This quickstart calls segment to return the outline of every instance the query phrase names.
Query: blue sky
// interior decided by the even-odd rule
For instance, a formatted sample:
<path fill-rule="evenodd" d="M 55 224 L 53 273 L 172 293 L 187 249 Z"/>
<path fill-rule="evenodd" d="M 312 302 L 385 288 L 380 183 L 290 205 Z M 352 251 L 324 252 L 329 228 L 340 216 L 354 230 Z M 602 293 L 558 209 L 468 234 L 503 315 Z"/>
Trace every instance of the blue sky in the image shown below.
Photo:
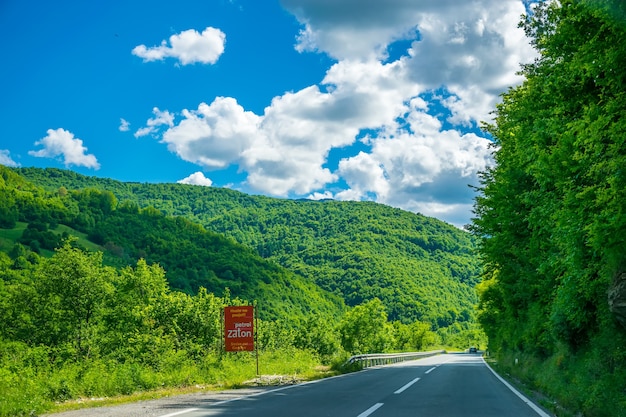
<path fill-rule="evenodd" d="M 493 163 L 488 137 L 477 128 L 482 121 L 488 121 L 500 94 L 520 82 L 519 63 L 532 61 L 535 54 L 517 23 L 525 8 L 522 0 L 419 0 L 207 0 L 172 2 L 159 1 L 53 1 L 3 0 L 0 4 L 0 35 L 4 41 L 4 62 L 0 69 L 0 121 L 4 130 L 0 137 L 0 163 L 10 166 L 67 168 L 88 175 L 138 182 L 181 182 L 231 188 L 248 193 L 287 198 L 333 198 L 339 200 L 370 200 L 435 217 L 461 227 L 470 221 L 474 195 L 468 184 L 477 185 L 477 173 Z"/>

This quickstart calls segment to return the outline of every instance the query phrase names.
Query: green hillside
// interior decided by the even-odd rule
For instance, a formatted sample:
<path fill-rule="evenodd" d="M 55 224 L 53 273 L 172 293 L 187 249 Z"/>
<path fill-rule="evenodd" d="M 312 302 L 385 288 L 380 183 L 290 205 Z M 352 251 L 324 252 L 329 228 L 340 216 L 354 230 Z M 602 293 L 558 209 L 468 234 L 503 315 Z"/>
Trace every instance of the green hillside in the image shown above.
<path fill-rule="evenodd" d="M 121 205 L 135 205 L 141 208 L 151 207 L 169 215 L 181 216 L 201 224 L 208 230 L 225 235 L 253 250 L 264 258 L 275 262 L 340 297 L 351 307 L 374 298 L 380 298 L 387 308 L 391 319 L 409 322 L 419 319 L 439 328 L 471 321 L 476 300 L 474 288 L 479 276 L 474 242 L 469 234 L 438 220 L 371 202 L 356 202 L 288 200 L 248 195 L 234 190 L 178 184 L 151 184 L 125 183 L 107 179 L 83 176 L 69 170 L 22 168 L 14 171 L 49 191 L 98 189 L 111 192 Z M 95 233 L 102 227 L 96 222 Z"/>
<path fill-rule="evenodd" d="M 171 287 L 192 294 L 198 293 L 200 286 L 220 296 L 228 287 L 232 296 L 251 301 L 258 301 L 264 319 L 295 318 L 302 320 L 313 312 L 336 318 L 343 309 L 343 300 L 271 261 L 265 260 L 248 248 L 218 234 L 206 231 L 200 226 L 182 218 L 168 217 L 153 208 L 140 209 L 136 206 L 122 204 L 118 208 L 113 194 L 94 190 L 46 195 L 45 191 L 26 183 L 22 177 L 0 166 L 0 196 L 2 203 L 0 210 L 6 213 L 0 226 L 0 250 L 10 252 L 18 242 L 36 252 L 51 256 L 53 250 L 61 244 L 63 237 L 75 236 L 80 247 L 93 251 L 103 251 L 105 263 L 119 267 L 134 265 L 141 257 L 151 264 L 156 262 L 167 271 L 166 277 Z"/>
<path fill-rule="evenodd" d="M 482 195 L 477 201 L 473 230 L 481 239 L 481 258 L 485 261 L 486 279 L 481 285 L 480 321 L 488 334 L 491 348 L 505 369 L 555 398 L 575 415 L 595 416 L 626 416 L 626 58 L 626 3 L 614 0 L 566 0 L 558 2 L 543 2 L 522 23 L 540 54 L 535 62 L 524 67 L 525 82 L 504 95 L 502 104 L 498 106 L 494 125 L 489 127 L 497 146 L 496 165 L 482 176 Z"/>

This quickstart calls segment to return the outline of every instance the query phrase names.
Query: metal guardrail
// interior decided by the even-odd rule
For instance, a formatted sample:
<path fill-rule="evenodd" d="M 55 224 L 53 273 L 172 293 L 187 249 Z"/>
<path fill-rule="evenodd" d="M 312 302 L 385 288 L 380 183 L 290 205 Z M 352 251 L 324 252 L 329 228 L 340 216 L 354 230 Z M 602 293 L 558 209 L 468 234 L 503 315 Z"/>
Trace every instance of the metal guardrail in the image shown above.
<path fill-rule="evenodd" d="M 422 352 L 392 353 L 386 354 L 379 353 L 377 354 L 368 354 L 354 355 L 347 360 L 346 365 L 357 363 L 361 363 L 363 368 L 374 366 L 391 364 L 405 361 L 418 359 L 433 356 L 447 352 L 444 350 L 434 350 L 436 351 Z"/>

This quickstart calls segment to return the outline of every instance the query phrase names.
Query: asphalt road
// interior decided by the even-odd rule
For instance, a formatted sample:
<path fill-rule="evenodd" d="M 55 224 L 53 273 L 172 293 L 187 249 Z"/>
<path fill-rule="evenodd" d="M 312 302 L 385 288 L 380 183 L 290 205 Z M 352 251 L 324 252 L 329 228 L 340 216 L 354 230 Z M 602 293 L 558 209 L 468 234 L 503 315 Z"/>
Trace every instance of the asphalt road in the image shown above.
<path fill-rule="evenodd" d="M 274 388 L 240 390 L 217 393 L 175 397 L 120 406 L 56 414 L 55 417 L 117 417 L 121 416 L 130 417 L 207 417 L 211 416 L 266 417 L 290 416 L 301 417 L 343 416 L 350 417 L 413 417 L 417 416 L 432 417 L 535 417 L 550 416 L 513 389 L 495 375 L 487 366 L 479 354 L 447 354 L 394 365 L 372 368 L 359 372 L 303 384 Z"/>

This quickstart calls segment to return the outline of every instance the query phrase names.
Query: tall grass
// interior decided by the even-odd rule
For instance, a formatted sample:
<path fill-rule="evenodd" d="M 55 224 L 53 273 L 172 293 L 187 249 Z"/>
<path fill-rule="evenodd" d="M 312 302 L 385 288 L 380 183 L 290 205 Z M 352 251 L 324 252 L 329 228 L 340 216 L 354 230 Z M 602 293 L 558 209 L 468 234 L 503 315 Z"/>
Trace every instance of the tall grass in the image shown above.
<path fill-rule="evenodd" d="M 231 388 L 245 385 L 256 378 L 256 356 L 252 353 L 232 353 L 222 354 L 210 352 L 203 356 L 194 358 L 182 351 L 172 352 L 158 361 L 157 365 L 150 366 L 128 361 L 123 363 L 102 359 L 77 362 L 66 362 L 58 366 L 51 364 L 48 348 L 28 348 L 17 343 L 11 343 L 9 347 L 5 344 L 0 356 L 3 362 L 0 370 L 0 416 L 32 416 L 51 411 L 67 408 L 66 402 L 71 402 L 76 407 L 81 405 L 76 400 L 82 399 L 115 397 L 166 389 L 192 387 L 207 389 Z M 281 351 L 267 351 L 259 353 L 259 370 L 261 374 L 278 375 L 307 379 L 315 377 L 319 363 L 318 357 L 309 352 L 291 348 Z"/>
<path fill-rule="evenodd" d="M 601 343 L 592 348 L 574 353 L 563 347 L 553 355 L 545 359 L 540 359 L 535 356 L 521 353 L 510 353 L 500 356 L 496 367 L 501 372 L 511 375 L 519 380 L 526 386 L 547 395 L 551 400 L 543 400 L 543 405 L 550 409 L 559 417 L 626 417 L 626 349 L 610 349 L 610 345 Z"/>

